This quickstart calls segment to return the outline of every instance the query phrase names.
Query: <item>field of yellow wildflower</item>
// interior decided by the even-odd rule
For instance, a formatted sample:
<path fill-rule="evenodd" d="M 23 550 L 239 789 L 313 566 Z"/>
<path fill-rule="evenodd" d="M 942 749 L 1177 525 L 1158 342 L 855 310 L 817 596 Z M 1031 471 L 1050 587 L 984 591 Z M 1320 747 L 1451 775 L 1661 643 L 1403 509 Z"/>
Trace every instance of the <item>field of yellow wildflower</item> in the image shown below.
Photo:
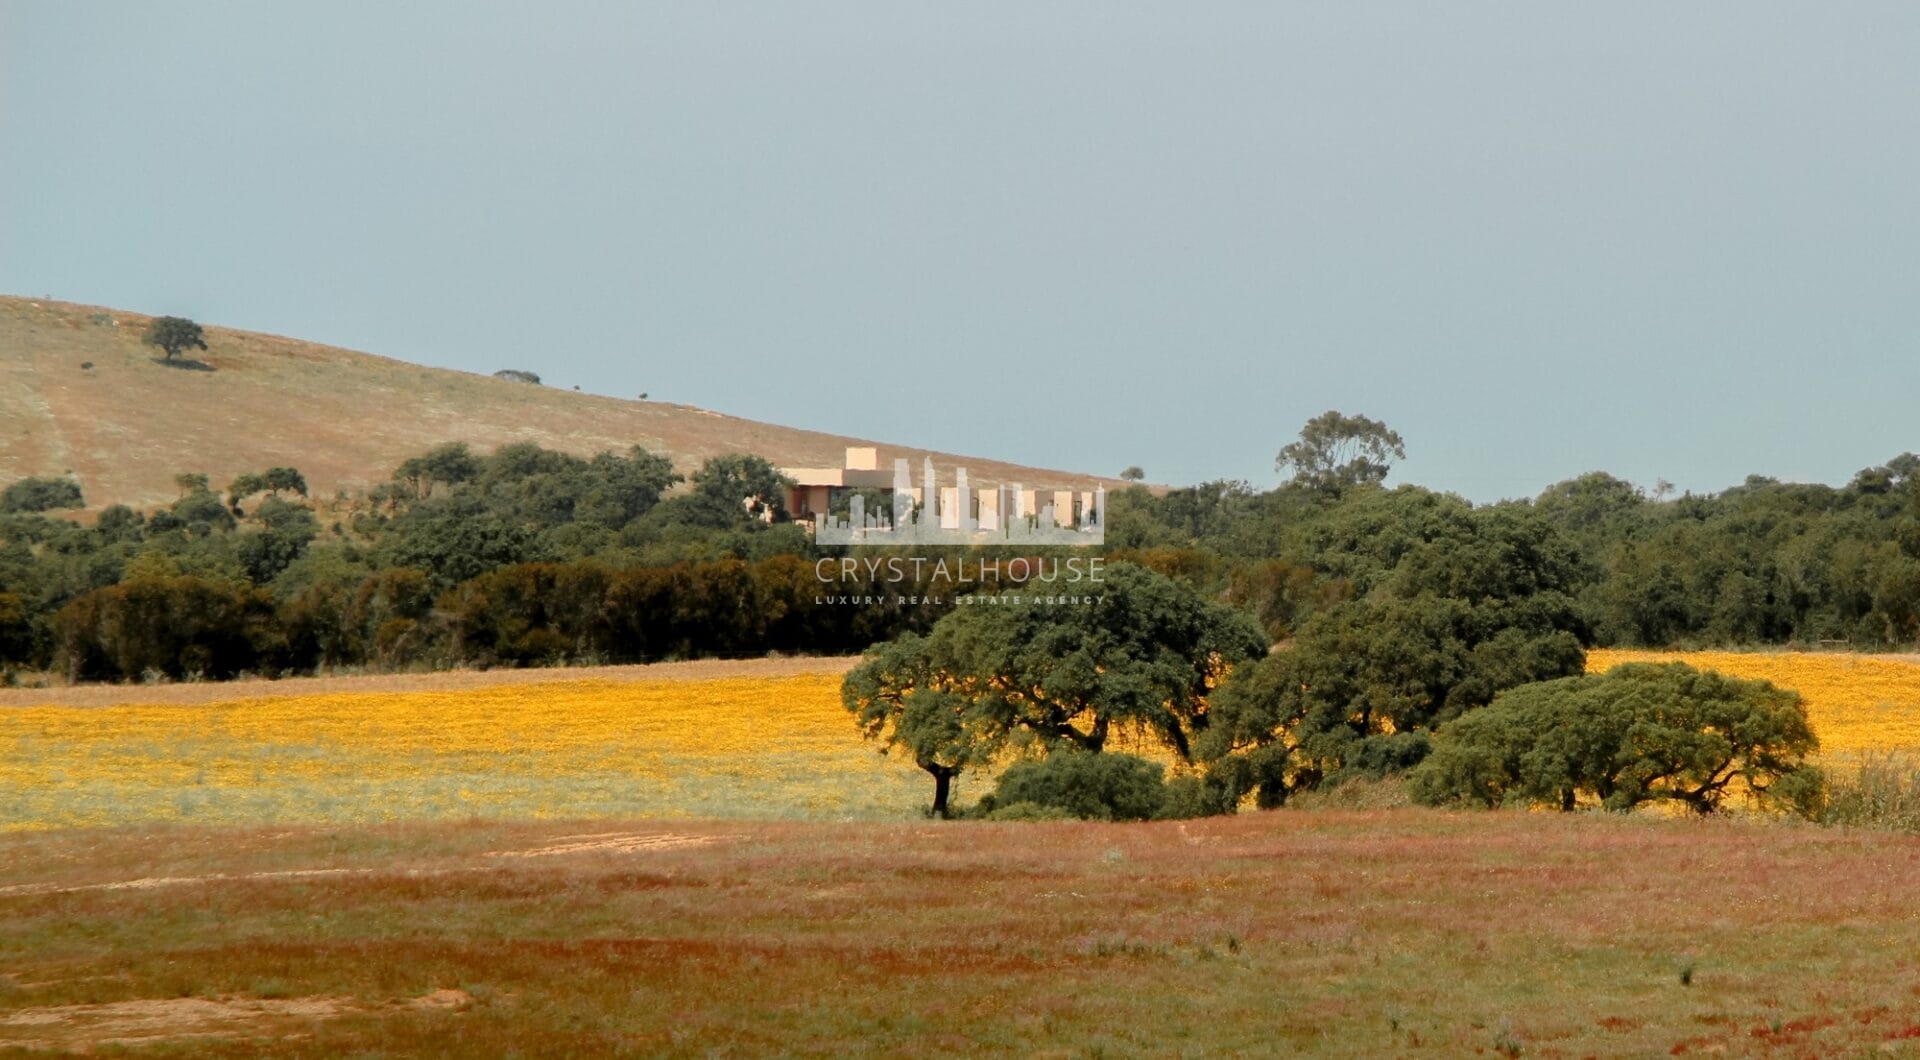
<path fill-rule="evenodd" d="M 459 690 L 312 694 L 194 704 L 42 705 L 0 709 L 0 831 L 172 821 L 204 823 L 365 822 L 483 817 L 531 818 L 617 816 L 862 819 L 910 817 L 931 795 L 924 773 L 862 741 L 839 699 L 837 673 L 688 681 L 576 680 Z"/>
<path fill-rule="evenodd" d="M 173 822 L 248 824 L 288 822 L 347 823 L 468 818 L 682 817 L 858 820 L 911 818 L 930 797 L 930 782 L 911 764 L 860 739 L 839 698 L 839 673 L 803 673 L 682 680 L 565 679 L 472 686 L 472 679 L 395 691 L 341 691 L 190 702 L 152 702 L 89 706 L 55 702 L 0 708 L 0 831 Z M 1911 657 L 1769 652 L 1663 652 L 1595 650 L 1588 657 L 1592 673 L 1631 661 L 1680 661 L 1736 676 L 1765 679 L 1802 693 L 1825 757 L 1840 761 L 1883 750 L 1920 753 L 1920 660 Z"/>
<path fill-rule="evenodd" d="M 1833 653 L 1759 652 L 1668 652 L 1596 649 L 1588 654 L 1587 671 L 1597 673 L 1626 662 L 1679 662 L 1741 678 L 1766 680 L 1801 693 L 1824 755 L 1843 760 L 1869 752 L 1920 752 L 1920 659 L 1910 656 L 1879 656 Z"/>

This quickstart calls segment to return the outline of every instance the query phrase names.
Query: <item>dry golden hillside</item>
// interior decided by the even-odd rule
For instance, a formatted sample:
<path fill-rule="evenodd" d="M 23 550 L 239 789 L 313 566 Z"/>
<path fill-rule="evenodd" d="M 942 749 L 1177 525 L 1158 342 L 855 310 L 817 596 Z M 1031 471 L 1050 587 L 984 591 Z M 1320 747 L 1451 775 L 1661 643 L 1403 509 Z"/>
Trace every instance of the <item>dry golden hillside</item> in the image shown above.
<path fill-rule="evenodd" d="M 752 452 L 782 466 L 838 466 L 848 445 L 879 445 L 883 459 L 905 456 L 917 463 L 928 451 L 746 420 L 686 405 L 610 398 L 429 367 L 277 336 L 220 328 L 203 321 L 209 350 L 188 352 L 209 370 L 164 365 L 142 339 L 149 316 L 63 302 L 0 296 L 0 485 L 32 475 L 73 475 L 93 508 L 116 502 L 147 507 L 178 496 L 172 479 L 181 472 L 204 472 L 217 488 L 243 472 L 284 465 L 300 468 L 318 498 L 384 481 L 399 462 L 444 441 L 464 441 L 483 451 L 521 440 L 584 455 L 636 445 L 671 456 L 684 472 L 716 453 Z M 959 462 L 978 483 L 1013 481 L 1088 489 L 1098 478 L 933 452 L 943 470 Z"/>

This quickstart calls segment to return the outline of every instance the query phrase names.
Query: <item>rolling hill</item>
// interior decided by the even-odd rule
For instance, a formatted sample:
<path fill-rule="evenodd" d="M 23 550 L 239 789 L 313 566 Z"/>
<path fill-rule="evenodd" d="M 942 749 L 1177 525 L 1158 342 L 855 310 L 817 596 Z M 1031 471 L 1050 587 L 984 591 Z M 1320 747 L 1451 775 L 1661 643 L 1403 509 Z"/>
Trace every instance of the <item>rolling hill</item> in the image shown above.
<path fill-rule="evenodd" d="M 173 479 L 182 472 L 206 473 L 217 489 L 240 473 L 287 465 L 302 470 L 316 499 L 360 491 L 386 479 L 400 462 L 441 442 L 464 441 L 483 452 L 517 441 L 584 455 L 636 445 L 670 456 L 683 472 L 718 453 L 751 452 L 782 466 L 838 466 L 849 445 L 878 445 L 884 461 L 932 455 L 944 474 L 957 462 L 980 484 L 1014 481 L 1078 488 L 1112 480 L 761 423 L 683 404 L 611 398 L 433 367 L 276 336 L 204 325 L 208 348 L 186 366 L 167 365 L 141 341 L 149 316 L 100 307 L 0 295 L 0 485 L 29 476 L 69 475 L 80 481 L 90 508 L 119 502 L 142 507 L 168 502 L 179 494 Z"/>

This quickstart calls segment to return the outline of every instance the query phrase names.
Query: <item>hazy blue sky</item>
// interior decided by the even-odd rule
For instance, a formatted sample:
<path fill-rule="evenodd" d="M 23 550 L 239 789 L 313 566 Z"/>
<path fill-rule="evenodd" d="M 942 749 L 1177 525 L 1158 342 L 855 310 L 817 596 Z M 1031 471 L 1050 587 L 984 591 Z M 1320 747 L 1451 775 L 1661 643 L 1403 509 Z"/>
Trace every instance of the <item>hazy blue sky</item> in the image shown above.
<path fill-rule="evenodd" d="M 867 4 L 107 3 L 0 0 L 0 290 L 190 317 L 475 371 L 530 368 L 556 386 L 692 403 L 758 419 L 1108 474 L 1135 463 L 1164 483 L 1230 477 L 1273 484 L 1272 458 L 1308 418 L 1331 407 L 1381 418 L 1404 433 L 1411 456 L 1393 476 L 1485 500 L 1522 495 L 1590 469 L 1716 491 L 1752 473 L 1831 482 L 1920 444 L 1920 4 Z"/>

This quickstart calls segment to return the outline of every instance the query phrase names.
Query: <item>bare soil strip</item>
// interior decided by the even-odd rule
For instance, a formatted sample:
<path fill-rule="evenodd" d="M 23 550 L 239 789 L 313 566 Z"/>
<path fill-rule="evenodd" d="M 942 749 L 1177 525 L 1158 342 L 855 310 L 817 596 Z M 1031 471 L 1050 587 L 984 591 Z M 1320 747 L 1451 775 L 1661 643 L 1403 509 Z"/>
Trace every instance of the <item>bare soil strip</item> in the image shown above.
<path fill-rule="evenodd" d="M 117 881 L 72 885 L 32 883 L 0 887 L 0 898 L 88 892 L 132 891 L 223 882 L 293 880 L 334 877 L 401 876 L 412 878 L 443 875 L 454 872 L 483 870 L 481 865 L 458 867 L 393 869 L 376 867 L 299 869 L 245 873 L 214 873 L 186 876 L 143 877 Z M 664 832 L 613 832 L 554 837 L 553 843 L 526 849 L 486 851 L 485 858 L 532 858 L 587 853 L 632 853 L 706 846 L 731 838 L 723 835 L 699 835 Z"/>
<path fill-rule="evenodd" d="M 527 850 L 487 852 L 489 857 L 527 858 L 590 852 L 623 852 L 705 846 L 717 841 L 721 837 L 668 833 L 609 833 L 597 835 L 558 837 L 563 841 L 539 848 Z"/>
<path fill-rule="evenodd" d="M 345 868 L 324 868 L 243 874 L 212 874 L 177 877 L 146 877 L 129 880 L 71 886 L 47 884 L 24 884 L 0 888 L 0 897 L 95 891 L 144 890 L 171 886 L 240 880 L 286 879 L 369 874 L 380 870 Z"/>
<path fill-rule="evenodd" d="M 183 1038 L 230 1038 L 244 1036 L 294 1037 L 314 1022 L 372 1008 L 355 998 L 319 995 L 284 999 L 261 999 L 240 997 L 144 999 L 106 1003 L 51 1006 L 22 1009 L 0 1017 L 0 1043 L 28 1049 L 89 1051 L 95 1046 L 144 1044 Z M 472 1003 L 472 997 L 459 989 L 439 989 L 417 998 L 394 1002 L 405 1007 L 459 1011 Z"/>

